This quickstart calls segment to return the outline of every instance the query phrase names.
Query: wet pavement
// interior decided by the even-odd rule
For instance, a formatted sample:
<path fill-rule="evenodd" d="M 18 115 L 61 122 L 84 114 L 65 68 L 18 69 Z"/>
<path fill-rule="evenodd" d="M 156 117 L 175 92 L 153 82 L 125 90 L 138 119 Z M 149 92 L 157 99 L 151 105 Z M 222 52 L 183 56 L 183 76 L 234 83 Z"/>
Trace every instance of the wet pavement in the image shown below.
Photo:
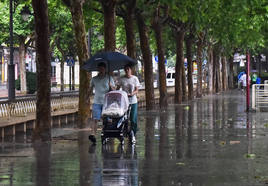
<path fill-rule="evenodd" d="M 51 185 L 56 186 L 65 185 L 102 186 L 100 185 L 115 186 L 125 185 L 164 186 L 174 185 L 181 186 L 249 186 L 268 185 L 268 114 L 264 112 L 245 112 L 246 104 L 245 96 L 240 91 L 231 91 L 221 94 L 209 96 L 179 105 L 171 104 L 166 111 L 155 110 L 151 111 L 139 110 L 139 128 L 136 145 L 132 146 L 127 143 L 121 146 L 118 140 L 110 140 L 106 146 L 101 145 L 99 132 L 97 145 L 93 146 L 88 142 L 88 130 L 79 130 L 74 127 L 76 123 L 70 123 L 61 128 L 52 129 L 54 138 L 52 143 L 38 144 L 33 145 L 27 142 L 29 136 L 25 135 L 21 137 L 17 136 L 15 142 L 7 140 L 0 145 L 0 186 L 9 185 L 28 186 L 32 185 L 45 186 Z"/>

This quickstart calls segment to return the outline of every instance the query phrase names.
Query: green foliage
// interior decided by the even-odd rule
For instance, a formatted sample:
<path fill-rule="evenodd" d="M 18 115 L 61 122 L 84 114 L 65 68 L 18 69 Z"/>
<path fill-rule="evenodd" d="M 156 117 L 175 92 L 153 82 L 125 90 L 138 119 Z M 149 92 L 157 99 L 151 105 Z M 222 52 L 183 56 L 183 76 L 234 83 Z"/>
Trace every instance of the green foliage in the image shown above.
<path fill-rule="evenodd" d="M 64 5 L 63 4 L 61 0 L 49 0 L 48 2 L 49 22 L 49 26 L 51 34 L 50 38 L 50 42 L 52 50 L 53 50 L 53 54 L 52 58 L 57 57 L 62 61 L 62 60 L 66 59 L 67 56 L 71 56 L 75 57 L 77 52 L 76 51 L 76 42 L 74 34 L 73 26 L 72 21 L 72 17 L 69 9 Z"/>
<path fill-rule="evenodd" d="M 32 72 L 26 72 L 26 76 L 27 92 L 29 94 L 34 94 L 36 92 L 37 88 L 37 86 L 36 73 Z M 20 90 L 20 77 L 16 80 L 15 81 L 15 88 L 18 90 Z"/>
<path fill-rule="evenodd" d="M 32 13 L 33 11 L 30 5 L 27 1 L 24 1 L 20 3 L 14 8 L 15 10 L 13 14 L 13 28 L 14 44 L 15 46 L 19 44 L 19 38 L 23 37 L 24 38 L 25 38 L 33 33 L 33 25 L 34 27 L 33 20 L 33 16 L 30 16 L 26 21 L 22 19 L 21 12 L 23 8 L 26 4 Z M 0 44 L 4 44 L 9 45 L 9 2 L 10 1 L 6 0 L 0 2 L 0 18 L 1 22 L 0 23 L 0 33 L 1 31 L 0 38 Z"/>

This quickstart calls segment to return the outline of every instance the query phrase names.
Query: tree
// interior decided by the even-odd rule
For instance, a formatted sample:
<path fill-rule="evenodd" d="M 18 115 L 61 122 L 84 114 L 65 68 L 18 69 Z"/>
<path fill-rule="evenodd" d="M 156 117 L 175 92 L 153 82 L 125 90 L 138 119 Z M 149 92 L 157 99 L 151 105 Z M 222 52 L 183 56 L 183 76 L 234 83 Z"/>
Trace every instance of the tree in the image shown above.
<path fill-rule="evenodd" d="M 125 1 L 125 3 L 121 5 L 118 5 L 117 8 L 118 15 L 121 15 L 124 21 L 125 32 L 126 34 L 126 39 L 127 55 L 132 58 L 135 59 L 136 59 L 136 52 L 134 27 L 134 15 L 136 4 L 136 0 L 128 0 L 130 1 Z"/>
<path fill-rule="evenodd" d="M 116 0 L 102 0 L 100 1 L 103 9 L 104 19 L 104 37 L 105 43 L 104 45 L 105 51 L 115 51 L 116 46 L 115 35 L 115 10 Z"/>
<path fill-rule="evenodd" d="M 157 45 L 158 63 L 159 76 L 159 80 L 160 86 L 159 84 L 160 100 L 160 107 L 163 108 L 167 107 L 168 102 L 167 101 L 168 97 L 166 85 L 166 76 L 165 61 L 163 41 L 162 32 L 162 26 L 165 20 L 165 14 L 161 20 L 161 9 L 160 4 L 158 4 L 155 10 L 152 22 L 152 26 L 155 33 L 155 37 Z"/>
<path fill-rule="evenodd" d="M 137 10 L 136 13 L 136 18 L 139 32 L 140 40 L 141 51 L 142 53 L 144 65 L 145 88 L 146 90 L 145 94 L 146 98 L 146 109 L 148 110 L 153 109 L 154 105 L 154 89 L 153 84 L 154 80 L 153 77 L 152 58 L 149 41 L 148 34 L 148 28 L 145 22 L 144 16 L 142 14 L 141 10 Z"/>
<path fill-rule="evenodd" d="M 74 46 L 75 40 L 74 33 L 71 14 L 67 7 L 62 4 L 62 1 L 58 0 L 54 0 L 56 1 L 49 1 L 49 12 L 51 41 L 51 45 L 54 45 L 54 49 L 51 49 L 53 54 L 54 59 L 55 58 L 59 58 L 60 62 L 60 90 L 64 92 L 64 64 L 67 60 L 67 57 L 70 56 L 76 58 L 77 54 L 75 44 Z"/>
<path fill-rule="evenodd" d="M 33 33 L 33 18 L 31 15 L 27 20 L 23 20 L 22 15 L 21 17 L 21 12 L 26 9 L 30 13 L 31 9 L 30 5 L 26 2 L 23 3 L 15 5 L 14 10 L 15 10 L 13 16 L 14 21 L 13 22 L 13 28 L 14 42 L 15 46 L 18 46 L 19 52 L 19 69 L 21 89 L 20 89 L 22 94 L 26 94 L 27 90 L 26 81 L 26 74 L 25 57 L 28 46 L 32 43 L 34 34 Z M 6 17 L 10 14 L 8 13 L 9 9 L 8 6 L 9 0 L 8 2 L 7 0 L 2 3 L 0 3 L 0 16 L 1 20 L 0 27 L 1 34 L 0 39 L 0 43 L 4 43 L 9 44 L 9 19 Z"/>
<path fill-rule="evenodd" d="M 48 14 L 48 10 L 47 1 L 32 0 L 32 6 L 34 10 L 35 30 L 36 38 L 37 74 L 37 93 L 36 100 L 37 98 L 36 107 L 36 126 L 34 130 L 33 137 L 34 142 L 38 140 L 45 141 L 51 141 L 51 117 L 50 94 L 50 66 L 49 43 L 49 29 Z"/>
<path fill-rule="evenodd" d="M 79 121 L 78 126 L 82 128 L 83 127 L 85 127 L 88 121 L 89 116 L 90 112 L 90 104 L 89 87 L 91 74 L 87 72 L 81 68 L 86 60 L 89 58 L 88 52 L 88 48 L 86 40 L 86 35 L 84 22 L 83 15 L 83 5 L 84 1 L 78 0 L 63 0 L 63 1 L 71 11 L 73 25 L 74 27 L 76 42 L 77 52 L 79 61 L 80 69 L 80 75 L 79 82 L 80 86 L 79 91 L 79 106 L 78 111 Z"/>

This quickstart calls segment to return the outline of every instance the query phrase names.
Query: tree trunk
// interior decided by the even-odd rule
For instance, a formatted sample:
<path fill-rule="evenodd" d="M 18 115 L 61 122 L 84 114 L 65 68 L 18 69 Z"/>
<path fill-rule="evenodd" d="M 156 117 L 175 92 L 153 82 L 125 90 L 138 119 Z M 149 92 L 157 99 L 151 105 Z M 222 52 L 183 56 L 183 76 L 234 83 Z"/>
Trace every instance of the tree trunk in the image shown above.
<path fill-rule="evenodd" d="M 217 61 L 217 58 L 214 46 L 212 50 L 213 60 L 213 64 L 212 62 L 213 66 L 213 93 L 217 92 L 217 66 L 216 68 L 217 64 L 216 65 Z"/>
<path fill-rule="evenodd" d="M 190 34 L 186 39 L 186 48 L 187 64 L 187 74 L 188 90 L 188 100 L 192 100 L 193 98 L 193 80 L 192 75 L 193 71 L 192 68 L 193 70 L 192 57 L 192 37 Z"/>
<path fill-rule="evenodd" d="M 75 90 L 75 65 L 71 67 L 72 69 L 72 90 Z"/>
<path fill-rule="evenodd" d="M 214 47 L 213 51 L 213 55 L 214 73 L 213 71 L 214 79 L 214 83 L 215 91 L 216 93 L 221 92 L 221 81 L 220 72 L 221 74 L 220 67 L 220 62 L 219 49 L 218 51 L 217 47 Z"/>
<path fill-rule="evenodd" d="M 20 88 L 21 94 L 27 94 L 27 88 L 26 75 L 25 58 L 25 49 L 26 51 L 25 42 L 25 38 L 20 38 L 19 43 L 20 43 L 19 46 L 19 67 L 20 71 L 19 69 L 20 75 Z"/>
<path fill-rule="evenodd" d="M 148 29 L 145 23 L 144 19 L 140 13 L 137 13 L 136 15 L 138 27 L 140 38 L 140 44 L 143 58 L 144 62 L 144 71 L 145 83 L 146 109 L 148 110 L 153 109 L 154 105 L 154 88 L 153 83 L 154 79 L 153 74 L 152 57 L 150 49 L 148 34 Z"/>
<path fill-rule="evenodd" d="M 64 80 L 64 64 L 66 60 L 65 61 L 65 57 L 60 63 L 60 69 L 61 67 L 60 72 L 60 91 L 62 91 L 63 93 L 64 89 L 64 85 L 65 87 Z"/>
<path fill-rule="evenodd" d="M 161 19 L 157 16 L 158 14 L 157 12 L 155 16 L 154 15 L 154 20 L 152 25 L 155 33 L 155 37 L 157 46 L 158 60 L 159 81 L 159 87 L 160 99 L 159 97 L 160 108 L 166 108 L 168 104 L 167 99 L 168 97 L 167 93 L 166 80 L 165 63 L 164 54 L 164 50 L 162 36 L 162 26 L 159 19 Z"/>
<path fill-rule="evenodd" d="M 134 32 L 134 18 L 133 20 L 134 12 L 135 8 L 136 0 L 130 0 L 128 1 L 127 2 L 127 13 L 125 17 L 124 18 L 124 24 L 126 32 L 126 36 L 127 54 L 128 56 L 134 59 L 136 59 L 135 35 Z"/>
<path fill-rule="evenodd" d="M 223 55 L 221 59 L 222 65 L 222 90 L 225 91 L 226 91 L 228 86 L 227 76 L 227 72 L 226 57 L 224 56 Z"/>
<path fill-rule="evenodd" d="M 136 59 L 136 52 L 135 41 L 134 24 L 134 19 L 133 19 L 136 2 L 136 0 L 130 0 L 126 2 L 127 4 L 127 9 L 126 14 L 123 18 L 124 20 L 124 24 L 126 33 L 126 37 L 127 53 L 128 56 L 134 59 Z M 133 68 L 133 74 L 137 74 L 136 73 L 137 70 Z"/>
<path fill-rule="evenodd" d="M 229 81 L 228 86 L 229 84 L 229 89 L 233 89 L 234 87 L 234 76 L 233 61 L 233 56 L 230 56 L 229 61 L 229 73 L 228 78 L 229 76 Z"/>
<path fill-rule="evenodd" d="M 203 44 L 203 40 L 202 36 L 200 37 L 199 38 L 197 44 L 197 64 L 198 68 L 197 83 L 197 89 L 196 94 L 197 98 L 203 97 L 202 96 L 202 82 L 203 78 L 202 69 L 202 52 Z"/>
<path fill-rule="evenodd" d="M 105 51 L 115 51 L 116 46 L 115 33 L 115 10 L 116 0 L 101 0 L 102 8 L 103 6 L 104 22 L 104 38 L 105 44 L 104 42 Z"/>
<path fill-rule="evenodd" d="M 87 124 L 90 113 L 90 104 L 89 89 L 91 73 L 86 72 L 86 71 L 81 68 L 86 60 L 89 58 L 88 52 L 88 48 L 86 40 L 86 34 L 83 16 L 83 6 L 81 1 L 79 0 L 71 0 L 70 3 L 71 3 L 69 8 L 70 8 L 72 16 L 72 22 L 73 20 L 75 34 L 77 51 L 79 62 L 80 69 L 79 70 L 80 74 L 79 81 L 80 86 L 79 89 L 79 99 L 78 118 L 79 120 L 78 125 L 80 128 L 84 128 Z"/>
<path fill-rule="evenodd" d="M 214 72 L 213 68 L 214 70 L 213 66 L 214 68 L 213 61 L 213 56 L 212 47 L 210 43 L 208 46 L 207 52 L 208 50 L 208 77 L 207 88 L 208 94 L 212 94 L 213 92 L 213 76 L 214 78 L 213 73 Z"/>
<path fill-rule="evenodd" d="M 186 34 L 182 31 L 178 31 L 176 35 L 176 57 L 175 74 L 175 97 L 174 102 L 180 104 L 182 101 L 182 71 L 184 71 L 184 57 L 183 50 L 184 34 Z"/>
<path fill-rule="evenodd" d="M 62 59 L 60 63 L 60 91 L 64 91 L 64 62 L 66 61 L 66 57 L 64 56 L 66 56 L 64 51 L 60 46 L 58 42 L 57 43 L 57 47 L 60 52 L 62 56 Z"/>
<path fill-rule="evenodd" d="M 187 89 L 186 76 L 184 62 L 184 56 L 182 52 L 183 62 L 181 64 L 182 68 L 181 66 L 182 69 L 181 72 L 182 74 L 181 73 L 182 87 L 182 101 L 187 101 Z"/>
<path fill-rule="evenodd" d="M 50 62 L 49 45 L 49 31 L 48 14 L 48 10 L 47 1 L 32 0 L 32 6 L 34 10 L 35 29 L 36 39 L 36 51 L 37 73 L 37 93 L 36 100 L 37 98 L 36 107 L 36 126 L 33 132 L 33 141 L 51 141 L 51 108 L 50 104 L 51 88 L 50 72 L 51 66 Z"/>

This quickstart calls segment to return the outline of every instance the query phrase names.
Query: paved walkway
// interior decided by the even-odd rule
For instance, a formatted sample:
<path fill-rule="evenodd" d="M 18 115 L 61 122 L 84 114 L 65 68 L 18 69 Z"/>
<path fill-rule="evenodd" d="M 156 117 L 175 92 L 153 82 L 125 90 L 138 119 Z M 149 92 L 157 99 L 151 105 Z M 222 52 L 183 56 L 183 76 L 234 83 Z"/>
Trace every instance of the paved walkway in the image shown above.
<path fill-rule="evenodd" d="M 81 130 L 75 128 L 76 120 L 61 127 L 53 129 L 53 143 L 35 144 L 25 143 L 24 138 L 16 137 L 16 143 L 5 142 L 1 144 L 0 153 L 0 185 L 87 185 L 94 186 L 131 185 L 136 186 L 140 185 L 153 186 L 157 185 L 170 186 L 176 185 L 185 186 L 203 185 L 208 186 L 263 186 L 268 184 L 268 160 L 267 156 L 268 148 L 268 114 L 259 112 L 245 113 L 246 100 L 244 95 L 235 90 L 220 94 L 208 96 L 178 105 L 170 104 L 166 112 L 158 109 L 147 111 L 140 108 L 138 117 L 139 129 L 137 136 L 137 143 L 134 147 L 126 143 L 122 146 L 117 139 L 109 141 L 107 145 L 102 146 L 100 140 L 100 131 L 98 131 L 97 145 L 92 147 L 88 139 L 89 130 L 85 129 Z"/>

